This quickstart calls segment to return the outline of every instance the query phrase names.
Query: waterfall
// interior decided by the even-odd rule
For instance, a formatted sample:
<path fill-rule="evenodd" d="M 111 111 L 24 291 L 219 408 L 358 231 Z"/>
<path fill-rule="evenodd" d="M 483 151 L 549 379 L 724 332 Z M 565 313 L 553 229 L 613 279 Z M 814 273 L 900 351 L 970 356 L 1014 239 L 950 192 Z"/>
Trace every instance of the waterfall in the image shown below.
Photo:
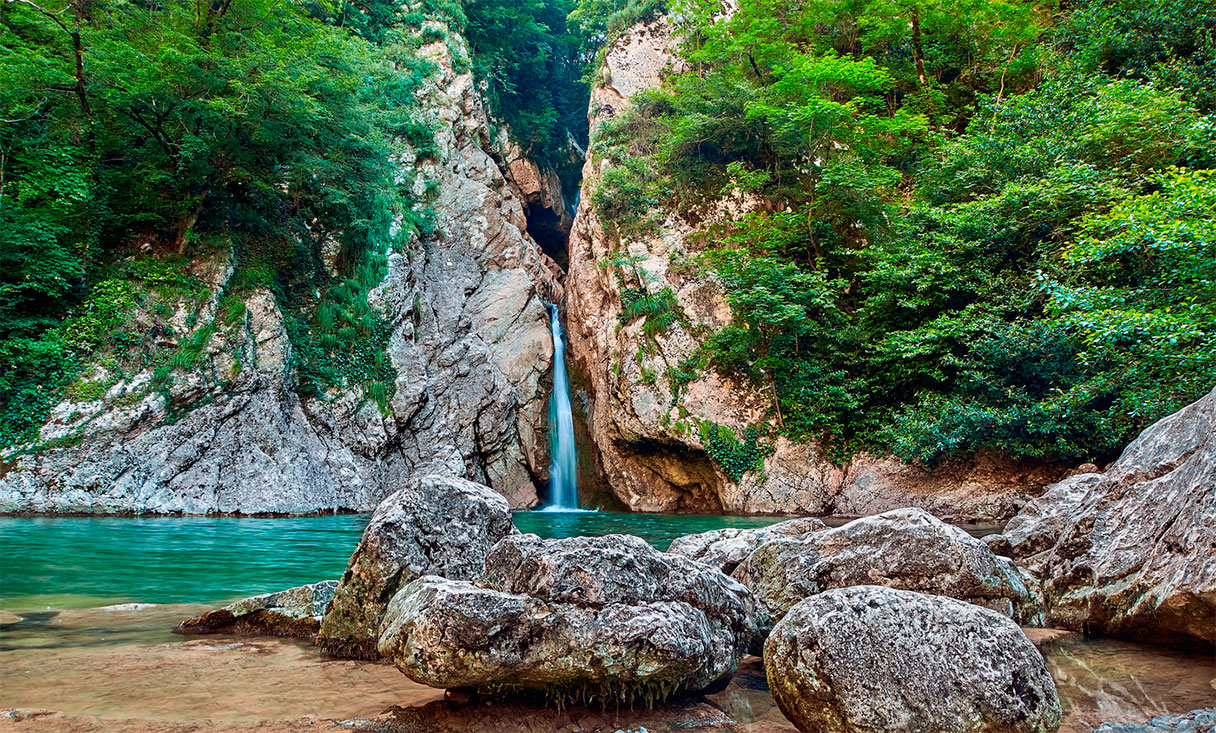
<path fill-rule="evenodd" d="M 576 510 L 578 506 L 576 474 L 576 458 L 571 401 L 565 363 L 565 343 L 557 305 L 545 304 L 550 316 L 554 352 L 553 387 L 549 408 L 550 444 L 550 505 L 545 509 L 554 510 Z"/>

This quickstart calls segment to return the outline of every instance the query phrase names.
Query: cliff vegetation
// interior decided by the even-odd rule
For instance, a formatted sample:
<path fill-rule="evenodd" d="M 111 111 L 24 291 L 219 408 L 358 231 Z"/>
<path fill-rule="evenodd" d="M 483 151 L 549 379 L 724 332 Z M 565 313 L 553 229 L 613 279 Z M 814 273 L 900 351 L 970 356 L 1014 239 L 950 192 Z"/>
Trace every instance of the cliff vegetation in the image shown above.
<path fill-rule="evenodd" d="M 673 257 L 669 270 L 713 275 L 724 290 L 734 318 L 724 327 L 701 335 L 697 355 L 673 380 L 711 369 L 749 379 L 772 399 L 765 432 L 824 445 L 839 459 L 863 450 L 929 463 L 985 451 L 1040 461 L 1109 460 L 1146 425 L 1203 395 L 1216 380 L 1216 156 L 1216 12 L 1209 2 L 1090 0 L 1076 3 L 906 0 L 829 0 L 822 2 L 678 0 L 667 11 L 680 46 L 660 88 L 637 93 L 628 111 L 593 129 L 592 158 L 606 163 L 590 201 L 621 253 L 601 264 L 630 278 L 631 244 L 661 235 L 668 216 L 690 222 L 698 231 L 694 245 Z M 621 304 L 625 313 L 647 312 L 647 334 L 661 304 L 653 294 Z M 724 199 L 736 199 L 748 213 L 725 221 L 709 212 Z M 735 477 L 744 465 L 720 449 L 719 467 Z"/>

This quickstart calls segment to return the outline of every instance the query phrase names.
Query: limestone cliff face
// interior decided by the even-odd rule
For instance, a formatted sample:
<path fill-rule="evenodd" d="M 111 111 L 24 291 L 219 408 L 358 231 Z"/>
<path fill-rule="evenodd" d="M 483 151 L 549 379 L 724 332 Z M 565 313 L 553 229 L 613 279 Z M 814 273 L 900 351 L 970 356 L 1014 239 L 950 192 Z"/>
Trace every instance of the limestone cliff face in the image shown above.
<path fill-rule="evenodd" d="M 437 124 L 438 155 L 428 160 L 401 160 L 401 166 L 418 168 L 418 186 L 428 183 L 439 234 L 389 257 L 388 275 L 369 297 L 393 326 L 388 350 L 399 377 L 386 415 L 359 390 L 334 390 L 320 398 L 302 399 L 294 389 L 290 345 L 275 298 L 266 290 L 247 296 L 244 318 L 233 324 L 216 316 L 234 266 L 227 252 L 193 263 L 193 273 L 206 288 L 206 298 L 166 304 L 181 340 L 208 326 L 215 329 L 196 365 L 174 371 L 168 389 L 151 389 L 154 376 L 150 368 L 127 377 L 95 364 L 86 378 L 109 385 L 99 398 L 64 400 L 41 431 L 40 450 L 0 457 L 0 511 L 297 513 L 330 510 L 369 510 L 416 472 L 463 476 L 493 486 L 517 508 L 536 503 L 535 486 L 547 470 L 546 411 L 552 348 L 543 301 L 560 298 L 559 269 L 528 236 L 525 206 L 555 206 L 557 218 L 566 214 L 560 191 L 545 173 L 514 151 L 490 121 L 470 73 L 459 71 L 452 54 L 468 54 L 458 36 L 421 49 L 439 67 L 424 94 Z"/>
<path fill-rule="evenodd" d="M 723 198 L 704 211 L 668 213 L 654 235 L 619 239 L 588 203 L 578 210 L 569 245 L 570 266 L 566 283 L 571 361 L 586 385 L 582 401 L 599 460 L 615 495 L 632 509 L 642 511 L 721 511 L 745 513 L 812 513 L 869 514 L 912 505 L 946 518 L 1010 517 L 1025 498 L 1058 477 L 1059 471 L 986 458 L 930 472 L 884 457 L 861 455 L 841 467 L 828 461 L 816 447 L 777 439 L 762 471 L 749 472 L 735 482 L 709 459 L 699 421 L 708 420 L 743 435 L 747 427 L 766 424 L 772 400 L 764 389 L 703 369 L 692 382 L 680 385 L 673 371 L 698 348 L 702 334 L 730 323 L 731 310 L 715 280 L 678 264 L 697 249 L 693 235 L 711 222 L 729 220 L 746 212 L 751 202 L 742 195 Z M 634 28 L 610 46 L 590 103 L 592 153 L 585 165 L 581 201 L 591 202 L 606 162 L 593 154 L 597 125 L 626 113 L 633 93 L 658 86 L 665 69 L 679 67 L 671 26 L 663 21 Z M 629 254 L 650 277 L 650 293 L 670 289 L 686 318 L 648 340 L 641 321 L 621 324 L 623 281 L 603 261 L 617 253 Z"/>

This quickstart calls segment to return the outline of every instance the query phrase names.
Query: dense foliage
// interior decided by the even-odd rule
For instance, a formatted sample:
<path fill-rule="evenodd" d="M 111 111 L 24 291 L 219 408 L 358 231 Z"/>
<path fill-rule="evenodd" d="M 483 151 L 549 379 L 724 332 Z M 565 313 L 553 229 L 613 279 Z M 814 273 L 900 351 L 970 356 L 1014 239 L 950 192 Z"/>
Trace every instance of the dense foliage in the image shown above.
<path fill-rule="evenodd" d="M 646 238 L 660 217 L 659 204 L 683 212 L 699 212 L 723 197 L 749 198 L 752 214 L 708 229 L 697 263 L 720 279 L 734 312 L 734 323 L 706 338 L 701 360 L 712 368 L 748 376 L 773 395 L 772 430 L 803 440 L 819 439 L 841 457 L 859 449 L 891 450 L 905 458 L 932 461 L 982 450 L 1049 459 L 1107 459 L 1147 424 L 1216 385 L 1213 291 L 1216 244 L 1211 198 L 1216 165 L 1215 62 L 1216 11 L 1209 2 L 1085 0 L 1063 11 L 1055 2 L 896 0 L 829 0 L 813 3 L 740 0 L 728 14 L 716 0 L 682 0 L 671 16 L 683 33 L 686 70 L 670 75 L 662 89 L 637 96 L 632 113 L 595 131 L 593 153 L 610 162 L 591 203 L 621 239 Z"/>
<path fill-rule="evenodd" d="M 586 146 L 588 90 L 579 80 L 584 72 L 585 60 L 581 59 L 578 36 L 567 25 L 567 16 L 575 7 L 575 0 L 466 0 L 463 4 L 463 32 L 474 54 L 474 62 L 479 78 L 485 81 L 491 107 L 502 117 L 527 155 L 557 169 L 569 187 L 576 185 L 581 160 L 569 142 L 572 138 L 578 146 Z"/>
<path fill-rule="evenodd" d="M 174 370 L 193 366 L 215 331 L 240 326 L 244 294 L 269 287 L 285 317 L 301 390 L 318 394 L 335 385 L 361 386 L 366 396 L 385 406 L 396 377 L 384 349 L 389 328 L 367 302 L 368 291 L 383 278 L 386 253 L 432 227 L 425 203 L 414 199 L 415 183 L 393 158 L 403 150 L 423 158 L 433 152 L 432 132 L 416 93 L 433 67 L 416 52 L 425 43 L 450 40 L 449 28 L 467 34 L 486 91 L 525 148 L 566 147 L 567 129 L 585 109 L 575 42 L 564 28 L 569 1 L 428 0 L 418 3 L 284 3 L 271 0 L 226 0 L 210 3 L 71 0 L 45 5 L 28 0 L 0 4 L 0 384 L 0 445 L 29 440 L 65 390 L 89 395 L 109 385 L 77 381 L 82 365 L 102 362 L 112 377 L 153 367 L 158 388 L 168 388 Z M 229 257 L 237 263 L 215 323 L 169 323 L 178 307 L 201 308 L 207 291 L 192 265 Z"/>

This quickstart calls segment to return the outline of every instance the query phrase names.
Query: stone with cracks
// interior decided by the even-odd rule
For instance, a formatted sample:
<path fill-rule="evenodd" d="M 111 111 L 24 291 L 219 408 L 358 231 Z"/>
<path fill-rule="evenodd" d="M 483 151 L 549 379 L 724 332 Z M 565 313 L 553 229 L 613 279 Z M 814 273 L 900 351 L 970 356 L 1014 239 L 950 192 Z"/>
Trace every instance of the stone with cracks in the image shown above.
<path fill-rule="evenodd" d="M 561 703 L 583 702 L 605 706 L 651 703 L 679 693 L 713 692 L 726 686 L 755 633 L 752 596 L 745 588 L 717 570 L 688 559 L 659 552 L 637 537 L 619 535 L 543 540 L 533 535 L 514 535 L 498 543 L 486 559 L 484 574 L 473 583 L 425 576 L 402 589 L 389 605 L 378 649 L 413 680 L 437 687 L 474 687 L 488 693 L 535 691 Z"/>
<path fill-rule="evenodd" d="M 1031 601 L 1031 594 L 1013 562 L 994 554 L 983 542 L 919 509 L 902 509 L 856 520 L 837 528 L 810 533 L 800 538 L 776 538 L 758 548 L 734 571 L 734 576 L 755 594 L 760 611 L 760 627 L 769 627 L 800 601 L 831 589 L 860 585 L 876 585 L 948 596 L 998 610 L 1009 617 Z"/>
<path fill-rule="evenodd" d="M 180 633 L 195 634 L 229 633 L 293 637 L 312 640 L 318 631 L 321 617 L 333 597 L 339 581 L 329 580 L 250 597 L 183 621 L 173 630 Z"/>
<path fill-rule="evenodd" d="M 433 575 L 456 580 L 468 580 L 480 574 L 487 552 L 502 538 L 516 532 L 507 501 L 492 489 L 463 479 L 446 476 L 422 476 L 384 500 L 373 515 L 351 559 L 321 625 L 317 643 L 330 655 L 376 659 L 376 643 L 386 604 L 399 589 L 422 575 Z"/>
<path fill-rule="evenodd" d="M 828 526 L 816 518 L 801 518 L 753 529 L 727 528 L 687 535 L 674 539 L 667 552 L 691 558 L 718 568 L 729 575 L 755 550 L 772 540 L 782 538 L 799 539 L 811 533 L 826 530 Z"/>
<path fill-rule="evenodd" d="M 858 586 L 827 591 L 798 604 L 775 626 L 763 650 L 770 690 L 783 713 L 802 731 L 992 731 L 1027 733 L 1057 730 L 1061 721 L 1061 708 L 1055 685 L 1038 650 L 1012 621 L 991 610 L 948 598 L 877 586 Z"/>
<path fill-rule="evenodd" d="M 1214 392 L 1147 428 L 1105 472 L 1075 475 L 1057 484 L 1015 516 L 995 544 L 1043 581 L 1043 596 L 1050 625 L 1190 648 L 1216 646 L 1216 396 Z"/>

